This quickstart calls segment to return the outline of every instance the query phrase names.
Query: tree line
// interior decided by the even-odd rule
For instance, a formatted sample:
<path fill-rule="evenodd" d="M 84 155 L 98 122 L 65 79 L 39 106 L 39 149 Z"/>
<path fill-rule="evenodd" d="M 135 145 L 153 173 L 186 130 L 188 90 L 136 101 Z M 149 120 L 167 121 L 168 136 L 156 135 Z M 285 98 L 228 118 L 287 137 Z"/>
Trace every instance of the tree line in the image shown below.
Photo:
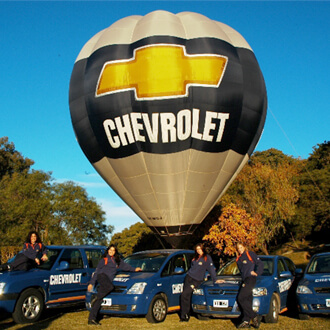
<path fill-rule="evenodd" d="M 30 230 L 37 230 L 45 244 L 107 244 L 114 227 L 106 224 L 105 213 L 93 197 L 89 197 L 85 189 L 71 181 L 60 183 L 56 182 L 49 172 L 31 169 L 34 161 L 28 158 L 23 157 L 21 153 L 15 149 L 14 143 L 9 141 L 7 137 L 1 137 L 0 142 L 0 223 L 1 237 L 0 246 L 21 246 Z"/>
<path fill-rule="evenodd" d="M 330 141 L 316 145 L 307 159 L 293 158 L 276 149 L 271 149 L 260 152 L 255 152 L 224 195 L 195 232 L 185 243 L 187 248 L 191 248 L 195 243 L 204 241 L 211 251 L 220 255 L 233 255 L 236 242 L 240 241 L 267 254 L 272 246 L 292 240 L 303 240 L 309 237 L 327 238 L 330 233 L 329 209 L 330 179 Z M 35 161 L 24 157 L 6 137 L 1 137 L 0 142 L 0 227 L 2 235 L 0 246 L 21 246 L 29 230 L 38 230 L 45 244 L 103 244 L 115 243 L 124 255 L 143 249 L 169 247 L 166 243 L 157 238 L 144 223 L 138 223 L 123 231 L 112 236 L 114 227 L 106 224 L 105 214 L 94 198 L 89 196 L 84 188 L 71 181 L 60 183 L 56 182 L 49 172 L 30 169 Z"/>

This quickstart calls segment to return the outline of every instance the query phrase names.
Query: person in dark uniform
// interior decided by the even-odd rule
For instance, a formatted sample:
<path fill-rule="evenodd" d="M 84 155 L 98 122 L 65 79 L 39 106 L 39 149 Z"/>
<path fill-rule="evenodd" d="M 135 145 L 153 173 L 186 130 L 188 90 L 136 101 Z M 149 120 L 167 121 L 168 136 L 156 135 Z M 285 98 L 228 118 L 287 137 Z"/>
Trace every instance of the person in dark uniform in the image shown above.
<path fill-rule="evenodd" d="M 250 321 L 253 327 L 259 328 L 260 324 L 260 320 L 257 314 L 253 310 L 252 306 L 252 302 L 253 298 L 252 291 L 256 283 L 257 276 L 261 275 L 263 271 L 263 263 L 254 252 L 248 251 L 242 243 L 238 243 L 237 246 L 238 255 L 236 261 L 238 267 L 241 273 L 242 279 L 242 283 L 238 294 L 237 301 L 242 313 L 242 318 L 241 323 L 238 324 L 237 328 L 250 328 Z"/>
<path fill-rule="evenodd" d="M 97 317 L 104 297 L 110 293 L 114 288 L 112 281 L 116 274 L 118 269 L 126 271 L 141 271 L 140 267 L 135 268 L 126 263 L 121 259 L 115 246 L 114 245 L 110 245 L 105 252 L 102 259 L 98 263 L 96 270 L 93 274 L 88 286 L 87 290 L 91 291 L 97 280 L 99 285 L 96 299 L 94 303 L 90 312 L 88 320 L 88 324 L 93 325 L 99 325 L 101 324 L 97 321 Z"/>
<path fill-rule="evenodd" d="M 180 297 L 180 322 L 188 322 L 190 317 L 191 303 L 191 299 L 193 291 L 196 288 L 203 282 L 205 275 L 206 271 L 209 272 L 214 283 L 216 283 L 216 274 L 212 259 L 206 252 L 203 244 L 200 243 L 195 246 L 195 255 L 191 263 L 191 266 L 186 275 L 184 283 L 183 291 Z"/>
<path fill-rule="evenodd" d="M 40 237 L 36 231 L 30 231 L 27 236 L 26 241 L 23 245 L 22 253 L 17 254 L 14 260 L 11 264 L 1 265 L 0 270 L 4 270 L 15 271 L 22 270 L 24 271 L 35 267 L 41 263 L 41 261 L 47 261 L 48 259 L 47 254 L 48 250 L 41 241 Z"/>

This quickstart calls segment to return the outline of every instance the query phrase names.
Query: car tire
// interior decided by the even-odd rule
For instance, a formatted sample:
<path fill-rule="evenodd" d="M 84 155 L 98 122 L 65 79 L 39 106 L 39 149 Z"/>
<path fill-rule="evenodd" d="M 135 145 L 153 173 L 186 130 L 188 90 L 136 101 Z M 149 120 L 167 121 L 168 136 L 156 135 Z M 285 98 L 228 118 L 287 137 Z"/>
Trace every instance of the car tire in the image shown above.
<path fill-rule="evenodd" d="M 33 289 L 27 289 L 20 295 L 15 307 L 14 311 L 12 315 L 13 318 L 16 323 L 32 323 L 37 321 L 40 319 L 44 306 L 44 301 L 43 296 L 39 290 Z"/>
<path fill-rule="evenodd" d="M 298 316 L 300 320 L 307 320 L 311 317 L 307 314 L 299 313 Z"/>
<path fill-rule="evenodd" d="M 160 293 L 153 298 L 148 310 L 148 312 L 146 316 L 147 321 L 150 323 L 159 323 L 164 321 L 167 315 L 167 304 L 165 298 Z"/>
<path fill-rule="evenodd" d="M 202 321 L 206 321 L 210 320 L 210 317 L 209 316 L 205 316 L 200 314 L 196 314 L 197 319 Z"/>
<path fill-rule="evenodd" d="M 265 315 L 264 319 L 266 323 L 277 323 L 278 321 L 280 309 L 280 302 L 278 296 L 275 294 L 273 294 L 270 301 L 269 311 L 268 311 L 267 315 Z"/>

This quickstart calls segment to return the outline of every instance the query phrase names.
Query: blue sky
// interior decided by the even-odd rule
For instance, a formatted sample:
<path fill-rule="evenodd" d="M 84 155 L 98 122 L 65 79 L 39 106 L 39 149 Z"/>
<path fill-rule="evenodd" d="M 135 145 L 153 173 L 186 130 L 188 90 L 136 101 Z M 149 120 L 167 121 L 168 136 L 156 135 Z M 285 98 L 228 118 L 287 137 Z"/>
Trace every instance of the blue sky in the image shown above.
<path fill-rule="evenodd" d="M 85 157 L 76 141 L 71 123 L 68 101 L 69 82 L 74 62 L 84 44 L 96 33 L 122 18 L 131 15 L 144 15 L 155 10 L 165 10 L 175 13 L 186 11 L 196 12 L 229 25 L 243 35 L 254 51 L 264 76 L 268 94 L 268 114 L 263 134 L 256 150 L 260 151 L 275 148 L 295 157 L 307 158 L 317 144 L 329 139 L 330 105 L 330 2 L 324 1 L 134 1 L 0 1 L 1 50 L 0 55 L 0 84 L 1 106 L 0 137 L 7 136 L 19 152 L 35 161 L 34 169 L 51 171 L 54 179 L 60 181 L 72 180 L 86 188 L 89 195 L 95 198 L 107 213 L 107 223 L 114 224 L 116 233 L 138 221 L 137 217 L 103 181 Z"/>

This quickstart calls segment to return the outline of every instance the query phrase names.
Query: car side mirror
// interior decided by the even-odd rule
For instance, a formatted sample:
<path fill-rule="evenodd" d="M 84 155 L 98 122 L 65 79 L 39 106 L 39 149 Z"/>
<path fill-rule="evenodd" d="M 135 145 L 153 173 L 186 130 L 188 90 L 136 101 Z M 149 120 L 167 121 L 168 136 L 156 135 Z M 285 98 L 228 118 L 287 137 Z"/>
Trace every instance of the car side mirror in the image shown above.
<path fill-rule="evenodd" d="M 295 275 L 300 276 L 303 274 L 303 270 L 301 268 L 297 268 L 295 271 Z"/>
<path fill-rule="evenodd" d="M 289 271 L 283 271 L 280 273 L 280 277 L 283 278 L 287 278 L 292 276 L 291 272 Z"/>
<path fill-rule="evenodd" d="M 184 268 L 180 267 L 175 267 L 174 272 L 174 274 L 180 274 L 184 273 Z"/>
<path fill-rule="evenodd" d="M 58 270 L 65 270 L 69 268 L 69 263 L 66 261 L 61 261 L 59 267 L 55 268 Z"/>

